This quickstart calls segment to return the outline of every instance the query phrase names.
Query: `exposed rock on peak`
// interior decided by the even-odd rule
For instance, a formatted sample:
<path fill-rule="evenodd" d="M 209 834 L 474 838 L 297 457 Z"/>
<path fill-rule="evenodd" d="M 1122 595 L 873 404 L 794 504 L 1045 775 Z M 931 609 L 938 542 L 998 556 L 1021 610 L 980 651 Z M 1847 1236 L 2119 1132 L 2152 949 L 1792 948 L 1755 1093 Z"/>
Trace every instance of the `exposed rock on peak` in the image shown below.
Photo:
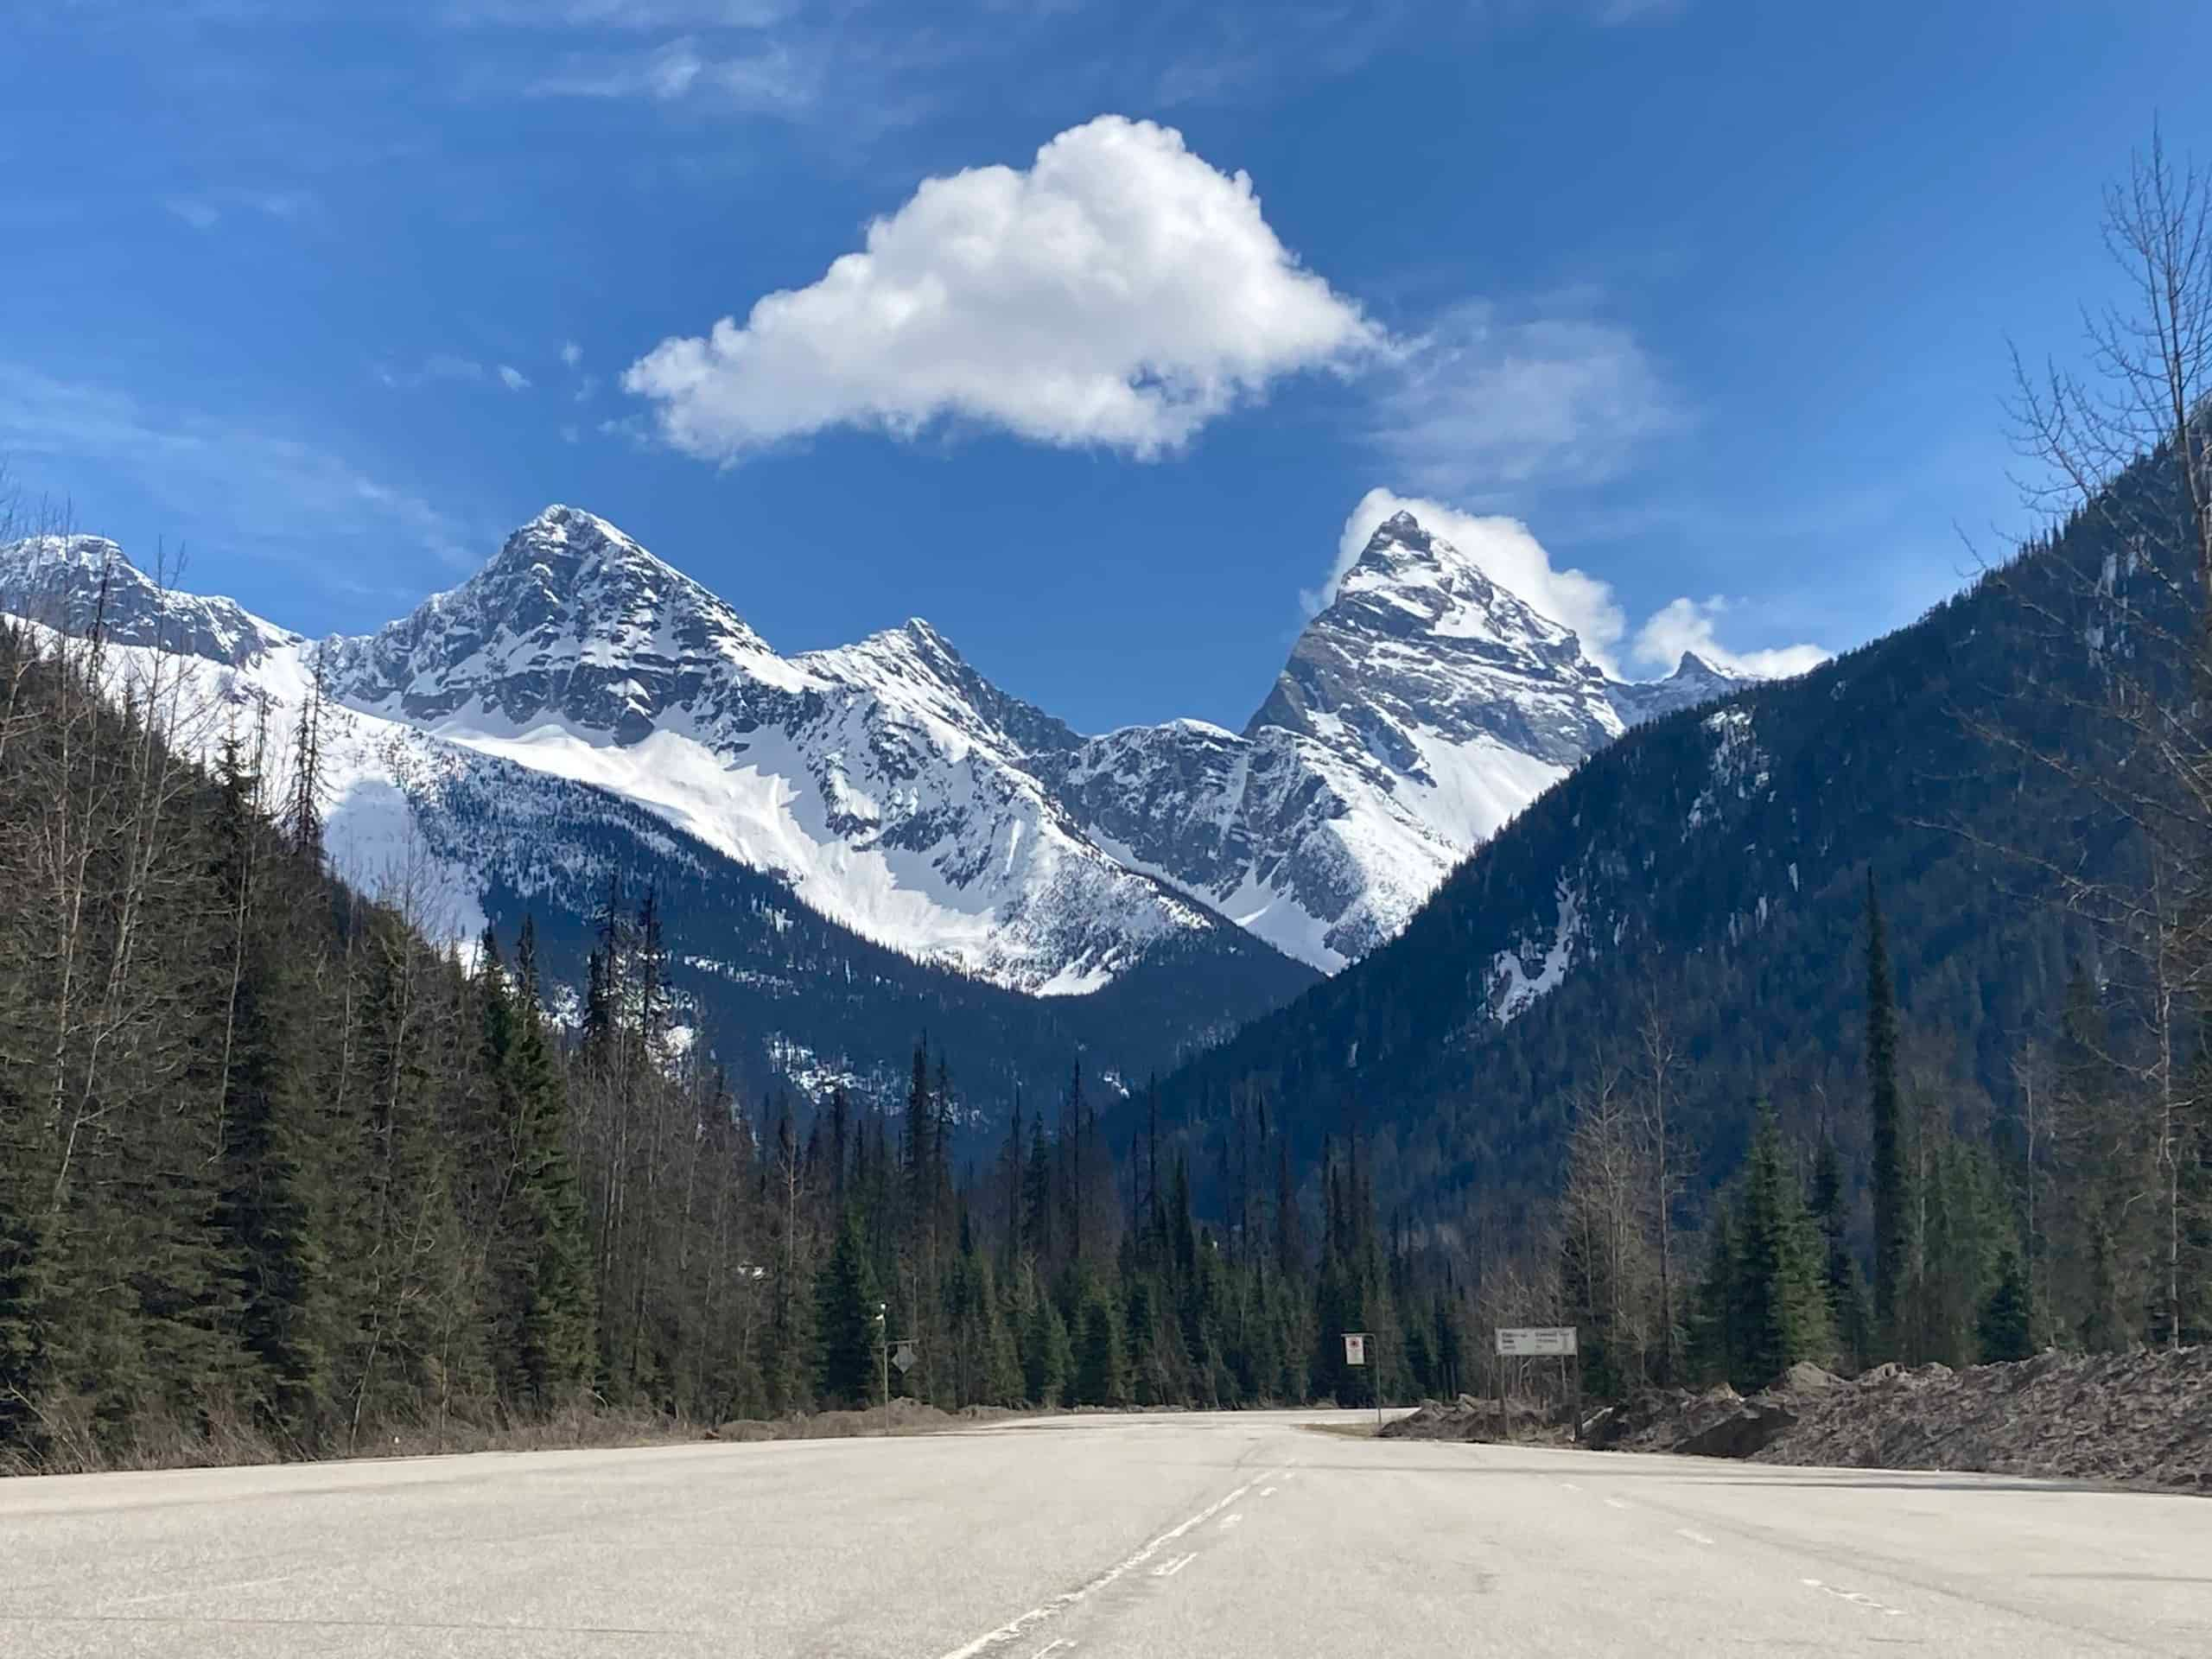
<path fill-rule="evenodd" d="M 88 636 L 95 631 L 112 644 L 158 647 L 235 666 L 257 661 L 277 645 L 296 643 L 298 637 L 248 612 L 230 598 L 195 596 L 163 588 L 128 558 L 118 543 L 99 536 L 41 536 L 0 546 L 0 612 L 26 617 L 74 635 Z"/>

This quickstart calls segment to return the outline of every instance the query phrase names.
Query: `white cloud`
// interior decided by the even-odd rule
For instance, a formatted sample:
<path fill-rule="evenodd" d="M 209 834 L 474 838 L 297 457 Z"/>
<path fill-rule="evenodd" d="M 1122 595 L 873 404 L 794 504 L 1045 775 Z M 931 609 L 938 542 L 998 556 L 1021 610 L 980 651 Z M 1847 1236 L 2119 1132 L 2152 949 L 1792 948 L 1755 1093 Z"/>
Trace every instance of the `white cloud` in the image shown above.
<path fill-rule="evenodd" d="M 559 352 L 561 360 L 565 366 L 574 370 L 580 365 L 583 354 L 582 346 L 571 339 L 563 342 Z"/>
<path fill-rule="evenodd" d="M 523 372 L 512 366 L 502 364 L 497 369 L 498 377 L 503 385 L 511 391 L 520 392 L 530 389 L 532 383 Z"/>
<path fill-rule="evenodd" d="M 1644 442 L 1679 429 L 1683 416 L 1634 334 L 1617 325 L 1576 317 L 1504 321 L 1492 304 L 1477 300 L 1451 308 L 1425 335 L 1403 346 L 1377 396 L 1380 415 L 1371 436 L 1397 473 L 1421 490 L 1480 499 L 1520 486 L 1597 482 L 1626 469 Z"/>
<path fill-rule="evenodd" d="M 1576 569 L 1560 569 L 1525 524 L 1509 517 L 1472 515 L 1440 502 L 1376 488 L 1364 496 L 1345 522 L 1335 563 L 1319 589 L 1301 595 L 1310 612 L 1324 607 L 1382 523 L 1400 512 L 1410 512 L 1432 535 L 1440 537 L 1475 560 L 1487 576 L 1544 615 L 1575 631 L 1586 654 L 1611 671 L 1617 671 L 1615 650 L 1625 632 L 1625 618 L 1609 584 Z"/>
<path fill-rule="evenodd" d="M 718 459 L 842 424 L 912 436 L 938 421 L 974 421 L 1049 445 L 1109 447 L 1148 459 L 1182 446 L 1210 421 L 1288 372 L 1347 363 L 1378 346 L 1382 336 L 1355 305 L 1300 265 L 1267 223 L 1249 176 L 1220 172 L 1186 149 L 1179 132 L 1108 115 L 1052 139 L 1027 170 L 990 165 L 925 181 L 899 210 L 868 226 L 865 250 L 842 257 L 812 285 L 763 297 L 742 323 L 726 316 L 703 338 L 669 338 L 626 371 L 625 388 L 655 403 L 664 438 L 691 454 Z"/>
<path fill-rule="evenodd" d="M 1715 620 L 1732 607 L 1725 597 L 1716 596 L 1702 601 L 1678 597 L 1653 614 L 1637 635 L 1633 651 L 1638 661 L 1659 671 L 1671 671 L 1685 652 L 1694 653 L 1714 665 L 1739 673 L 1770 678 L 1803 674 L 1827 659 L 1830 653 L 1818 646 L 1804 644 L 1745 652 L 1731 651 L 1715 638 Z"/>
<path fill-rule="evenodd" d="M 1333 565 L 1321 586 L 1300 596 L 1309 613 L 1323 609 L 1382 522 L 1402 511 L 1473 559 L 1489 578 L 1548 617 L 1574 630 L 1586 656 L 1618 678 L 1629 671 L 1621 647 L 1628 637 L 1625 613 L 1610 582 L 1574 568 L 1561 569 L 1524 524 L 1510 517 L 1473 515 L 1440 502 L 1376 488 L 1364 496 L 1345 522 Z M 1732 605 L 1719 596 L 1700 602 L 1678 597 L 1653 614 L 1630 640 L 1627 658 L 1640 668 L 1670 673 L 1684 651 L 1694 652 L 1716 666 L 1765 678 L 1805 672 L 1830 654 L 1817 646 L 1804 644 L 1741 651 L 1730 649 L 1717 639 L 1716 621 Z"/>

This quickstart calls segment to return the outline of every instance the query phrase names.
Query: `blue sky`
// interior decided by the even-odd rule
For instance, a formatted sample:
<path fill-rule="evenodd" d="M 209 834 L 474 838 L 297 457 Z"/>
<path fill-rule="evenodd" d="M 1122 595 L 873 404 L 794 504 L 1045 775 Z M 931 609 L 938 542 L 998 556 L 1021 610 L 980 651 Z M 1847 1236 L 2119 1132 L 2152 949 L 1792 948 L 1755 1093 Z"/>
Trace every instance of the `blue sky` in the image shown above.
<path fill-rule="evenodd" d="M 2122 7 L 1588 0 L 1186 5 L 994 0 L 958 7 L 857 0 L 63 0 L 11 20 L 1 132 L 0 444 L 17 483 L 148 560 L 157 538 L 188 550 L 188 582 L 310 630 L 367 628 L 457 580 L 549 500 L 590 506 L 720 591 L 783 650 L 830 645 L 923 613 L 995 680 L 1089 730 L 1186 713 L 1239 725 L 1260 699 L 1343 543 L 1395 496 L 1448 505 L 1504 576 L 1635 673 L 1703 638 L 1726 652 L 1844 647 L 1909 620 L 1944 593 L 2019 522 L 2002 410 L 2011 339 L 2032 356 L 2074 350 L 2077 304 L 2103 294 L 2098 194 L 2159 116 L 2176 149 L 2212 149 L 2197 71 L 2212 45 L 2212 8 L 2145 0 Z"/>

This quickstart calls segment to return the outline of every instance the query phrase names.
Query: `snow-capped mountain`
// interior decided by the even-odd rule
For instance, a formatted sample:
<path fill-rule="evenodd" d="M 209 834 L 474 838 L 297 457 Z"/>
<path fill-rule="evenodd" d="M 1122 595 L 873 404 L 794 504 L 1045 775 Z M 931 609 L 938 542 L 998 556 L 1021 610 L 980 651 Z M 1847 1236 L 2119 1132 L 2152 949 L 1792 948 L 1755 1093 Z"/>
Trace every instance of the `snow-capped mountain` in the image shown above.
<path fill-rule="evenodd" d="M 1625 724 L 1633 726 L 1723 697 L 1756 682 L 1754 678 L 1729 671 L 1692 652 L 1684 652 L 1674 673 L 1661 680 L 1641 683 L 1612 683 L 1608 689 L 1615 707 Z"/>
<path fill-rule="evenodd" d="M 1380 526 L 1328 605 L 1303 631 L 1281 677 L 1241 735 L 1192 721 L 1114 733 L 1084 746 L 1061 785 L 1122 857 L 1204 899 L 1287 953 L 1332 971 L 1395 932 L 1455 863 L 1573 766 L 1625 728 L 1606 676 L 1583 655 L 1575 636 L 1491 582 L 1472 560 L 1402 512 Z"/>
<path fill-rule="evenodd" d="M 300 637 L 248 613 L 229 598 L 202 598 L 163 586 L 130 562 L 114 542 L 96 536 L 40 536 L 0 546 L 0 612 L 29 617 L 71 634 L 87 637 L 97 628 L 103 638 L 119 645 L 163 648 L 183 655 L 232 666 L 259 661 L 276 648 L 300 644 Z"/>
<path fill-rule="evenodd" d="M 814 912 L 874 943 L 1033 994 L 1095 992 L 1150 958 L 1218 937 L 1225 919 L 1293 958 L 1332 971 L 1395 933 L 1456 862 L 1578 762 L 1637 721 L 1721 694 L 1735 683 L 1692 657 L 1668 680 L 1637 687 L 1609 680 L 1569 632 L 1490 581 L 1474 561 L 1402 512 L 1379 528 L 1242 733 L 1190 720 L 1088 737 L 990 683 L 919 620 L 838 649 L 782 657 L 727 603 L 588 512 L 555 505 L 515 532 L 481 571 L 372 635 L 315 646 L 328 694 L 371 728 L 392 801 L 421 800 L 396 756 L 428 776 L 480 767 L 589 785 L 645 810 L 721 858 L 779 876 Z M 164 593 L 105 542 L 79 537 L 0 550 L 0 606 L 84 632 L 98 613 L 109 636 L 218 664 L 285 702 L 304 695 L 309 646 L 228 601 Z"/>
<path fill-rule="evenodd" d="M 1103 986 L 1168 938 L 1219 926 L 1212 914 L 1096 847 L 1051 796 L 1031 759 L 1075 745 L 1065 727 L 988 685 L 927 624 L 914 622 L 845 648 L 785 658 L 774 653 L 727 604 L 594 515 L 556 505 L 518 531 L 477 575 L 371 637 L 334 647 L 330 686 L 340 701 L 473 750 L 602 787 L 652 809 L 738 861 L 786 876 L 803 901 L 864 937 L 1033 993 L 1077 993 Z"/>

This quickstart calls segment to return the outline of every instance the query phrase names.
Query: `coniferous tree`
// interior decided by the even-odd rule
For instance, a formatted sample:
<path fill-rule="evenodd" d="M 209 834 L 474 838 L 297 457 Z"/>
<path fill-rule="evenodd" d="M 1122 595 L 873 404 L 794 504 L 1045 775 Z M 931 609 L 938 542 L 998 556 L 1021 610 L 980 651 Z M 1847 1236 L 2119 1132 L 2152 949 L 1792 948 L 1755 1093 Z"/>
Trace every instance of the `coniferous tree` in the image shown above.
<path fill-rule="evenodd" d="M 1841 1161 L 1832 1137 L 1824 1133 L 1815 1154 L 1808 1205 L 1822 1241 L 1822 1275 L 1824 1296 L 1840 1361 L 1855 1369 L 1867 1357 L 1871 1320 L 1863 1280 L 1847 1243 L 1848 1220 Z"/>
<path fill-rule="evenodd" d="M 1985 1363 L 2022 1360 L 2033 1352 L 2029 1294 L 2024 1263 L 2018 1250 L 2007 1250 L 2000 1262 L 1996 1281 L 1978 1312 L 1977 1333 L 1980 1360 Z"/>
<path fill-rule="evenodd" d="M 1119 1320 L 1111 1300 L 1103 1287 L 1095 1282 L 1086 1283 L 1079 1306 L 1079 1339 L 1076 1347 L 1073 1394 L 1077 1403 L 1103 1406 L 1124 1403 L 1125 1394 Z"/>
<path fill-rule="evenodd" d="M 1763 1114 L 1749 1159 L 1735 1220 L 1734 1326 L 1742 1334 L 1737 1375 L 1740 1384 L 1763 1387 L 1798 1361 L 1829 1357 L 1832 1344 L 1817 1238 L 1786 1157 L 1778 1126 L 1770 1111 Z"/>
<path fill-rule="evenodd" d="M 1893 1352 L 1898 1346 L 1898 1325 L 1910 1253 L 1906 1169 L 1898 1075 L 1898 1024 L 1884 924 L 1872 871 L 1866 885 L 1866 1048 L 1874 1220 L 1873 1314 L 1880 1341 Z"/>
<path fill-rule="evenodd" d="M 836 1244 L 817 1284 L 817 1388 L 824 1402 L 851 1406 L 868 1404 L 876 1392 L 879 1368 L 876 1347 L 880 1338 L 876 1291 L 857 1220 L 848 1211 L 839 1224 Z"/>
<path fill-rule="evenodd" d="M 1064 1404 L 1064 1395 L 1072 1373 L 1073 1361 L 1065 1323 L 1050 1294 L 1039 1294 L 1032 1309 L 1024 1330 L 1021 1357 L 1027 1398 L 1033 1404 L 1047 1407 Z"/>

